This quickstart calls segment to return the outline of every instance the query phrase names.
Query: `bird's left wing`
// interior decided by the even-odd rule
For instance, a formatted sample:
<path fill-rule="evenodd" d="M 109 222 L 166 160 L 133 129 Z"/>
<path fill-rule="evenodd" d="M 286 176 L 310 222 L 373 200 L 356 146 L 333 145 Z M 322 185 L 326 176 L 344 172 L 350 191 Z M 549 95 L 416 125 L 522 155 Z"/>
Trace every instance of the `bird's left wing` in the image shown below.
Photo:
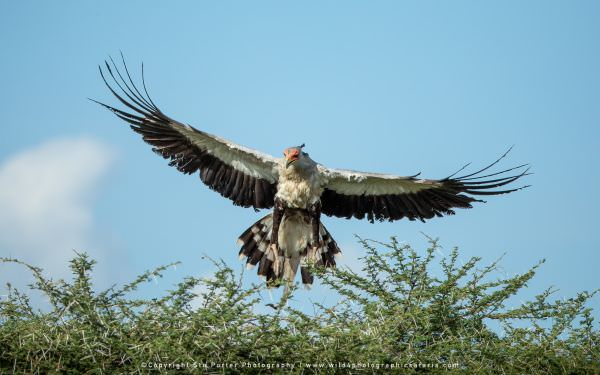
<path fill-rule="evenodd" d="M 199 172 L 201 180 L 212 189 L 218 192 L 223 196 L 232 200 L 234 204 L 245 207 L 268 208 L 273 207 L 278 177 L 278 160 L 273 157 L 201 131 L 172 119 L 164 114 L 154 103 L 148 95 L 143 78 L 143 65 L 142 72 L 143 94 L 134 84 L 124 63 L 124 73 L 122 74 L 111 59 L 112 67 L 107 61 L 105 65 L 108 77 L 100 67 L 101 76 L 111 92 L 129 111 L 123 110 L 95 101 L 110 110 L 120 118 L 129 123 L 131 128 L 142 136 L 144 141 L 152 145 L 154 151 L 170 161 L 169 165 L 174 166 L 180 171 L 188 175 Z M 113 85 L 109 84 L 107 77 L 112 79 Z"/>
<path fill-rule="evenodd" d="M 421 179 L 416 176 L 400 176 L 331 169 L 319 165 L 320 172 L 327 182 L 321 198 L 322 213 L 331 216 L 362 219 L 366 217 L 370 221 L 399 220 L 405 217 L 411 220 L 417 219 L 422 221 L 433 217 L 454 214 L 453 208 L 471 208 L 471 202 L 482 202 L 472 196 L 506 194 L 526 187 L 498 190 L 493 189 L 506 185 L 527 174 L 527 169 L 522 170 L 515 175 L 506 176 L 505 173 L 527 167 L 525 165 L 486 175 L 480 175 L 500 161 L 508 152 L 490 165 L 476 172 L 460 177 L 452 178 L 452 176 L 438 180 Z M 490 179 L 493 175 L 498 177 Z"/>

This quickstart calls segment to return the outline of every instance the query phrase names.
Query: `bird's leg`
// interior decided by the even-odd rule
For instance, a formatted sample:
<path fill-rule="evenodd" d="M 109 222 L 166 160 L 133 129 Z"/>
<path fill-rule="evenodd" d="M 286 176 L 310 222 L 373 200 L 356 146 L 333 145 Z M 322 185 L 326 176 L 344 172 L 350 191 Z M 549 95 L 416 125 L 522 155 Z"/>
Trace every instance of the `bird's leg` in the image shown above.
<path fill-rule="evenodd" d="M 320 239 L 319 233 L 320 229 L 320 223 L 321 207 L 320 203 L 316 203 L 311 209 L 310 212 L 312 228 L 312 240 L 308 250 L 307 259 L 310 263 L 318 264 L 320 259 L 320 255 L 319 251 L 322 246 Z"/>
<path fill-rule="evenodd" d="M 281 221 L 285 212 L 285 206 L 282 201 L 276 199 L 275 202 L 274 209 L 272 217 L 273 221 L 270 244 L 268 251 L 266 255 L 269 260 L 273 262 L 273 269 L 275 276 L 279 277 L 283 270 L 283 265 L 284 259 L 283 254 L 283 250 L 279 248 L 278 241 L 279 229 Z"/>
<path fill-rule="evenodd" d="M 279 248 L 278 244 L 274 244 L 272 243 L 269 248 L 269 254 L 267 255 L 269 260 L 272 260 L 273 264 L 273 270 L 276 276 L 280 276 L 283 270 L 284 262 L 284 254 L 283 249 Z"/>

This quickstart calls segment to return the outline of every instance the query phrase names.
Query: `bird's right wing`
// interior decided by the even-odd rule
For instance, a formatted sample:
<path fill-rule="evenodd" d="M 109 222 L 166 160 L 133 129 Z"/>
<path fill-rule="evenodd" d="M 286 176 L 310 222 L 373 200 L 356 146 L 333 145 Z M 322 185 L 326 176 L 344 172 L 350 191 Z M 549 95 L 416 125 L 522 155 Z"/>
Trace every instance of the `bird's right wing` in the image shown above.
<path fill-rule="evenodd" d="M 131 111 L 123 110 L 95 101 L 110 110 L 120 118 L 129 123 L 131 128 L 142 136 L 144 141 L 153 146 L 153 151 L 170 160 L 169 164 L 185 174 L 191 174 L 199 172 L 201 180 L 212 189 L 218 192 L 223 196 L 232 200 L 235 205 L 246 207 L 269 208 L 273 207 L 278 177 L 278 159 L 271 156 L 242 146 L 183 124 L 168 117 L 155 105 L 148 95 L 143 78 L 143 65 L 142 69 L 142 82 L 145 95 L 135 86 L 124 63 L 125 77 L 117 68 L 111 58 L 112 66 L 105 62 L 106 70 L 116 87 L 111 86 L 108 82 L 102 68 L 100 68 L 100 73 L 105 83 L 114 96 Z"/>

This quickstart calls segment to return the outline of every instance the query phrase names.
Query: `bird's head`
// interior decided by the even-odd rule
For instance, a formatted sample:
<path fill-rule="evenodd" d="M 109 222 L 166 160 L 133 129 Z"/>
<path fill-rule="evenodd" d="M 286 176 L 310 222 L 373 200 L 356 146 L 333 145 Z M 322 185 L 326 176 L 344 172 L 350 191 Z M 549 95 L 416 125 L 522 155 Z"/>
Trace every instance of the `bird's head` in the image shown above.
<path fill-rule="evenodd" d="M 310 159 L 307 153 L 303 151 L 304 143 L 300 146 L 290 147 L 284 150 L 284 154 L 285 164 L 286 169 L 293 165 L 297 167 L 304 167 L 306 163 L 306 165 L 310 164 Z"/>

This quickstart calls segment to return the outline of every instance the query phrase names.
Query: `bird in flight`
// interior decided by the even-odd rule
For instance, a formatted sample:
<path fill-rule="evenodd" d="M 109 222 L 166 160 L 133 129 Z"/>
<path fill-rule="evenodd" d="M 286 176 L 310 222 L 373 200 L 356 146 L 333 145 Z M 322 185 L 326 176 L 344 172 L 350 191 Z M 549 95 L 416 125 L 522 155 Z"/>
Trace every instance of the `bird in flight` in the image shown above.
<path fill-rule="evenodd" d="M 328 168 L 311 159 L 304 145 L 286 148 L 282 158 L 277 158 L 212 135 L 170 118 L 161 111 L 151 99 L 146 88 L 142 64 L 142 87 L 135 86 L 124 61 L 121 71 L 112 59 L 99 68 L 102 79 L 110 91 L 125 108 L 121 109 L 96 101 L 129 124 L 132 130 L 140 134 L 156 153 L 169 160 L 169 164 L 185 174 L 198 174 L 202 182 L 238 206 L 272 210 L 242 233 L 238 240 L 240 259 L 246 258 L 248 268 L 258 265 L 257 275 L 266 279 L 268 285 L 279 285 L 282 281 L 293 282 L 299 267 L 302 283 L 309 288 L 314 278 L 309 269 L 308 263 L 326 267 L 335 267 L 335 256 L 341 252 L 336 242 L 320 220 L 322 215 L 343 218 L 367 219 L 369 221 L 424 220 L 455 213 L 454 208 L 471 208 L 473 202 L 484 202 L 478 196 L 505 194 L 528 187 L 503 188 L 528 173 L 527 164 L 496 172 L 486 172 L 506 156 L 510 149 L 493 163 L 473 173 L 456 177 L 468 164 L 455 173 L 443 179 L 421 179 L 419 175 L 405 176 L 361 172 Z"/>

